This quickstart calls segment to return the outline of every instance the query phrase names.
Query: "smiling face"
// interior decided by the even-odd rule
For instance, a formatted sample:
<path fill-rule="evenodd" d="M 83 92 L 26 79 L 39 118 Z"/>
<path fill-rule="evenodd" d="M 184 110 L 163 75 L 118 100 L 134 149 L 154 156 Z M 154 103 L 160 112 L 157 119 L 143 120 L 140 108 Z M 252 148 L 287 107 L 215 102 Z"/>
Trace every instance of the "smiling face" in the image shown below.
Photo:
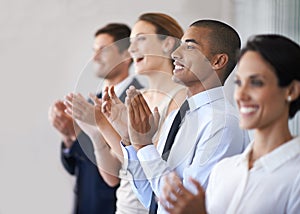
<path fill-rule="evenodd" d="M 152 71 L 160 70 L 161 64 L 163 59 L 165 59 L 164 54 L 162 49 L 162 45 L 163 41 L 158 38 L 158 35 L 156 35 L 156 30 L 155 26 L 148 22 L 144 21 L 138 21 L 134 26 L 131 33 L 130 46 L 128 50 L 130 54 L 133 59 L 135 67 L 135 71 L 139 74 L 145 74 Z"/>
<path fill-rule="evenodd" d="M 191 91 L 194 87 L 194 93 L 198 93 L 212 87 L 212 82 L 218 80 L 216 73 L 213 69 L 210 60 L 208 60 L 212 58 L 210 51 L 210 44 L 209 39 L 210 29 L 202 27 L 196 27 L 192 26 L 185 32 L 182 38 L 182 44 L 172 53 L 172 57 L 174 61 L 175 68 L 173 72 L 173 81 L 186 85 Z"/>
<path fill-rule="evenodd" d="M 93 50 L 94 48 L 94 55 L 93 59 L 96 66 L 96 76 L 101 78 L 112 79 L 119 74 L 119 67 L 125 59 L 123 55 L 119 52 L 118 47 L 114 44 L 114 40 L 112 36 L 108 34 L 104 33 L 105 34 L 99 34 L 99 35 L 95 37 Z"/>
<path fill-rule="evenodd" d="M 288 119 L 289 104 L 285 101 L 288 93 L 288 88 L 280 88 L 278 85 L 278 79 L 275 74 L 273 67 L 256 52 L 252 51 L 247 51 L 240 60 L 236 74 L 236 78 L 235 82 L 236 86 L 234 96 L 238 106 L 240 114 L 240 126 L 245 129 L 267 129 L 276 125 L 277 124 L 286 124 Z"/>

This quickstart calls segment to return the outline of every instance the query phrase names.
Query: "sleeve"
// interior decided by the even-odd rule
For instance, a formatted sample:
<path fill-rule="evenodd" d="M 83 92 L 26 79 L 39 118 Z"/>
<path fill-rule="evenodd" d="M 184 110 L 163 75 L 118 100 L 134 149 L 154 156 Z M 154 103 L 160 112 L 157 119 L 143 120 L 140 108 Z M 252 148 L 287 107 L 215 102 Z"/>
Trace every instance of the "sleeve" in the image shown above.
<path fill-rule="evenodd" d="M 69 148 L 71 149 L 66 149 L 66 148 L 62 142 L 61 145 L 61 160 L 64 168 L 72 175 L 76 174 L 75 173 L 75 170 L 78 163 L 78 159 L 80 158 L 84 158 L 85 156 L 85 155 L 80 145 L 79 141 L 84 141 L 89 140 L 89 138 L 85 133 L 81 132 L 73 143 L 73 145 Z"/>
<path fill-rule="evenodd" d="M 190 183 L 188 178 L 191 177 L 197 180 L 201 183 L 202 187 L 206 189 L 208 184 L 209 177 L 212 169 L 218 162 L 226 157 L 232 156 L 243 152 L 244 146 L 245 143 L 240 143 L 245 141 L 246 137 L 245 136 L 246 132 L 245 132 L 239 128 L 239 124 L 237 118 L 226 116 L 225 118 L 221 117 L 225 122 L 215 118 L 214 120 L 207 124 L 205 128 L 197 141 L 197 144 L 195 148 L 194 155 L 189 166 L 184 169 L 183 174 L 183 182 L 185 187 L 191 191 L 195 193 L 195 187 Z"/>
<path fill-rule="evenodd" d="M 300 192 L 300 173 L 298 173 L 298 176 L 297 176 L 293 185 L 292 189 L 288 202 L 287 206 L 287 210 L 284 212 L 294 214 L 299 213 L 300 207 L 300 196 L 299 198 Z"/>
<path fill-rule="evenodd" d="M 156 196 L 160 197 L 164 184 L 162 177 L 172 171 L 168 166 L 167 162 L 163 160 L 154 145 L 149 145 L 139 150 L 137 154 L 139 161 L 147 180 L 149 184 L 148 184 L 151 189 L 151 194 L 147 194 L 149 202 L 149 207 L 151 202 L 152 191 L 154 192 Z"/>
<path fill-rule="evenodd" d="M 121 145 L 122 150 L 124 155 L 124 158 L 123 169 L 127 170 L 127 174 L 126 172 L 127 177 L 121 179 L 127 179 L 130 181 L 133 191 L 136 195 L 140 201 L 146 208 L 150 207 L 152 193 L 152 189 L 150 184 L 142 168 L 139 160 L 138 159 L 137 154 L 133 146 L 126 146 Z"/>
<path fill-rule="evenodd" d="M 75 148 L 78 145 L 75 145 L 79 143 L 76 141 L 78 140 L 74 141 L 72 147 L 69 149 L 68 149 L 65 147 L 63 141 L 61 144 L 61 159 L 63 166 L 66 170 L 66 171 L 72 175 L 76 174 L 75 173 L 76 162 L 76 158 L 73 155 L 71 151 L 74 150 L 73 147 Z"/>

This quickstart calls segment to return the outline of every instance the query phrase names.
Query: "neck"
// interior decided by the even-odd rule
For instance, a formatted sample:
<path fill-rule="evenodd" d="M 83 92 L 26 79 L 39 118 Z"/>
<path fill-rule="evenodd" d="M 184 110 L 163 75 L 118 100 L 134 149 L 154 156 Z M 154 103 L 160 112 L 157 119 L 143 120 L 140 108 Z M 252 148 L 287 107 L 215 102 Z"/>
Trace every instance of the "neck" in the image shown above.
<path fill-rule="evenodd" d="M 270 127 L 270 126 L 266 128 L 256 129 L 254 135 L 254 142 L 253 149 L 251 154 L 250 161 L 251 165 L 252 165 L 254 161 L 267 154 L 271 152 L 275 149 L 291 140 L 292 136 L 289 130 L 288 125 L 288 121 L 286 118 L 285 121 L 279 121 L 275 122 L 273 126 Z"/>
<path fill-rule="evenodd" d="M 223 86 L 223 83 L 219 80 L 221 79 L 220 76 L 218 76 L 216 71 L 212 71 L 212 72 L 213 73 L 204 79 L 197 78 L 194 82 L 190 82 L 188 86 L 187 86 L 189 91 L 188 95 L 189 97 L 195 95 L 204 91 L 222 86 Z"/>
<path fill-rule="evenodd" d="M 128 77 L 128 72 L 124 72 L 126 71 L 122 72 L 119 72 L 119 74 L 111 78 L 107 78 L 104 80 L 104 84 L 105 86 L 109 86 L 116 85 L 121 82 Z"/>

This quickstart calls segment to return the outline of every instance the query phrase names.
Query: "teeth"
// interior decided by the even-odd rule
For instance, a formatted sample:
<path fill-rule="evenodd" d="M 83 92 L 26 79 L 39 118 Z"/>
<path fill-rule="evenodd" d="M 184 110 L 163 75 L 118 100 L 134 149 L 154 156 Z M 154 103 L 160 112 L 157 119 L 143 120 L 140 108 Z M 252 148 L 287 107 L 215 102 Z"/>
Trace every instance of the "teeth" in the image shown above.
<path fill-rule="evenodd" d="M 241 113 L 245 113 L 245 114 L 254 112 L 258 109 L 254 107 L 241 107 L 240 110 Z"/>
<path fill-rule="evenodd" d="M 175 69 L 178 70 L 184 69 L 183 68 L 183 66 L 175 65 Z"/>

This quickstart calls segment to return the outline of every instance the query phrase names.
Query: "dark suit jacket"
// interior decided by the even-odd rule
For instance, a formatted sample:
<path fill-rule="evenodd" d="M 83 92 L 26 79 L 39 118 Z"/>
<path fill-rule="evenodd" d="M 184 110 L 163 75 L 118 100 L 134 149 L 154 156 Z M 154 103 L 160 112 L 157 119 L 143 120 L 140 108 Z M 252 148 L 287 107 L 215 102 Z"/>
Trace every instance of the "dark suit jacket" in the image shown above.
<path fill-rule="evenodd" d="M 117 187 L 112 188 L 107 185 L 99 173 L 96 164 L 93 147 L 92 143 L 90 139 L 86 134 L 82 132 L 74 143 L 68 152 L 65 152 L 65 148 L 63 142 L 61 148 L 61 158 L 64 168 L 72 175 L 76 176 L 76 182 L 75 191 L 74 214 L 114 214 L 116 209 L 116 191 Z M 137 88 L 142 88 L 142 85 L 134 78 L 132 82 L 127 86 L 133 85 Z M 119 98 L 124 102 L 126 95 L 125 90 Z"/>

